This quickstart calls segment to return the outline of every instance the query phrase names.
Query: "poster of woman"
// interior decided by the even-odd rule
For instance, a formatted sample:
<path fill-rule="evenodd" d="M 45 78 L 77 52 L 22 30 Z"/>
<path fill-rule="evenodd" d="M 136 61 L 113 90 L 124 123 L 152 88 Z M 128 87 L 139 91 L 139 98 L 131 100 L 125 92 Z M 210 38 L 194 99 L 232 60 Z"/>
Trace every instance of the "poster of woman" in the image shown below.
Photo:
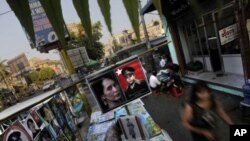
<path fill-rule="evenodd" d="M 32 139 L 33 139 L 38 135 L 41 130 L 38 126 L 37 124 L 31 115 L 28 115 L 24 122 L 23 121 L 23 125 L 28 133 L 29 133 Z"/>
<path fill-rule="evenodd" d="M 125 97 L 122 91 L 118 81 L 113 71 L 109 71 L 105 73 L 90 81 L 90 86 L 95 97 L 99 105 L 103 112 L 106 112 L 115 108 L 119 106 L 125 102 Z"/>

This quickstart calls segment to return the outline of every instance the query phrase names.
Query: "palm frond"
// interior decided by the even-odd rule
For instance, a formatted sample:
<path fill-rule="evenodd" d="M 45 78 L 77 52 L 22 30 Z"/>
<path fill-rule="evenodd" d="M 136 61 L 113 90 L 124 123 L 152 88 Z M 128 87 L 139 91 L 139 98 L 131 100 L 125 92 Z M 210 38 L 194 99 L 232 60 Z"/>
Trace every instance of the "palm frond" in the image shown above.
<path fill-rule="evenodd" d="M 161 0 L 152 0 L 153 3 L 159 14 L 160 18 L 161 18 L 163 14 L 162 11 Z"/>
<path fill-rule="evenodd" d="M 28 0 L 7 0 L 7 2 L 8 4 L 15 14 L 19 21 L 22 26 L 28 34 L 32 42 L 35 43 L 35 37 L 33 23 L 31 15 L 31 11 L 30 9 Z"/>
<path fill-rule="evenodd" d="M 136 36 L 137 37 L 137 41 L 140 42 L 140 34 L 139 25 L 140 27 L 139 22 L 139 12 L 138 8 L 139 4 L 137 0 L 123 0 L 123 3 L 129 18 L 131 23 Z"/>
<path fill-rule="evenodd" d="M 92 41 L 92 30 L 91 21 L 89 9 L 89 4 L 88 0 L 73 0 L 73 3 L 75 8 L 78 15 L 81 20 L 82 25 L 90 41 Z"/>
<path fill-rule="evenodd" d="M 99 6 L 103 16 L 108 29 L 111 35 L 112 35 L 111 17 L 110 8 L 110 0 L 98 0 L 98 4 Z"/>

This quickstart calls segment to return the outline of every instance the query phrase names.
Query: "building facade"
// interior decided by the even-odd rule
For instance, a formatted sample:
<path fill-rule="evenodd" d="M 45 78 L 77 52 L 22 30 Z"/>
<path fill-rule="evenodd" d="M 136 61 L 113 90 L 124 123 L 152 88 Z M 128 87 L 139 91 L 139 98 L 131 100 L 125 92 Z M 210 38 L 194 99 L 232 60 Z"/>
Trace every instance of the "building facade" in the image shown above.
<path fill-rule="evenodd" d="M 240 89 L 246 80 L 250 78 L 250 65 L 249 56 L 250 51 L 249 46 L 249 39 L 246 28 L 248 15 L 249 4 L 241 0 L 222 0 L 222 5 L 217 5 L 216 0 L 208 1 L 210 0 L 198 1 L 198 7 L 192 7 L 192 3 L 186 0 L 177 0 L 173 1 L 169 0 L 162 0 L 162 11 L 170 32 L 170 37 L 173 42 L 173 47 L 174 51 L 170 54 L 175 57 L 177 62 L 180 66 L 181 72 L 184 77 L 188 75 L 187 66 L 190 62 L 199 61 L 203 64 L 203 73 L 211 74 L 211 79 L 206 81 L 217 84 L 227 84 L 235 87 L 232 82 L 237 81 L 236 79 L 243 78 L 239 82 L 236 88 Z M 155 8 L 150 0 L 149 3 L 144 7 L 143 12 L 146 13 L 156 9 Z M 227 79 L 225 78 L 231 75 L 238 76 L 234 79 Z M 220 79 L 228 82 L 215 81 Z M 196 77 L 197 80 L 202 78 Z M 207 77 L 210 77 L 208 74 Z"/>
<path fill-rule="evenodd" d="M 121 49 L 128 47 L 132 47 L 131 46 L 136 44 L 136 36 L 132 28 L 127 30 L 123 30 L 122 33 L 115 35 L 111 38 L 109 40 L 107 44 L 105 44 L 105 56 L 109 56 Z M 157 20 L 152 20 L 151 22 L 146 25 L 147 30 L 149 38 L 150 39 L 155 39 L 159 37 L 161 37 L 165 35 L 165 32 L 163 28 L 162 22 Z M 141 41 L 143 41 L 145 40 L 145 36 L 144 31 L 142 26 L 140 26 L 140 33 Z"/>
<path fill-rule="evenodd" d="M 14 58 L 7 61 L 8 66 L 9 66 L 12 73 L 18 73 L 22 71 L 28 70 L 30 66 L 29 62 L 25 54 L 23 53 L 19 55 Z"/>

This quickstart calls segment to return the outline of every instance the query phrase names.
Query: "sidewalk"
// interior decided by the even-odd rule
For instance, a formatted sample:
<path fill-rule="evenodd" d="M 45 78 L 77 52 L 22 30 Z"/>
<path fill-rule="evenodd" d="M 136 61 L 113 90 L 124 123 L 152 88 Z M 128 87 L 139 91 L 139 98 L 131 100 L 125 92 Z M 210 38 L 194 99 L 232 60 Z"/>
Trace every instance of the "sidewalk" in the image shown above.
<path fill-rule="evenodd" d="M 173 141 L 192 141 L 189 131 L 186 130 L 182 125 L 180 115 L 183 103 L 190 90 L 190 86 L 186 86 L 185 91 L 185 95 L 179 98 L 176 98 L 167 93 L 158 96 L 154 96 L 150 95 L 147 97 L 141 100 L 145 103 L 145 107 L 150 114 L 152 116 L 156 123 L 158 123 L 161 128 L 166 130 L 169 134 Z M 241 97 L 233 96 L 234 95 L 225 94 L 217 92 L 214 92 L 216 99 L 221 102 L 225 110 L 229 115 L 235 124 L 244 124 L 241 120 L 241 114 L 239 104 L 242 99 Z M 220 137 L 221 141 L 228 141 L 229 139 L 229 126 L 224 123 L 220 120 L 219 122 L 218 133 Z"/>
<path fill-rule="evenodd" d="M 159 95 L 160 96 L 155 96 L 149 95 L 141 99 L 145 103 L 145 107 L 156 123 L 163 129 L 165 129 L 173 140 L 174 141 L 192 141 L 189 131 L 188 131 L 182 126 L 181 121 L 180 114 L 182 107 L 182 105 L 188 94 L 190 90 L 190 86 L 188 84 L 185 89 L 185 95 L 179 98 L 176 98 L 169 94 L 168 93 Z M 225 110 L 229 115 L 235 124 L 244 124 L 241 120 L 241 113 L 240 109 L 239 104 L 243 99 L 243 98 L 235 96 L 214 91 L 215 96 L 217 100 L 221 102 Z M 219 133 L 221 140 L 222 141 L 228 141 L 229 139 L 229 126 L 225 124 L 221 121 L 219 121 L 218 133 Z M 85 91 L 89 100 L 91 107 L 96 107 L 97 105 L 93 97 L 88 90 L 88 88 L 85 88 Z M 82 127 L 81 133 L 83 138 L 86 138 L 87 131 L 86 128 L 88 128 L 88 123 L 84 123 L 86 124 Z"/>

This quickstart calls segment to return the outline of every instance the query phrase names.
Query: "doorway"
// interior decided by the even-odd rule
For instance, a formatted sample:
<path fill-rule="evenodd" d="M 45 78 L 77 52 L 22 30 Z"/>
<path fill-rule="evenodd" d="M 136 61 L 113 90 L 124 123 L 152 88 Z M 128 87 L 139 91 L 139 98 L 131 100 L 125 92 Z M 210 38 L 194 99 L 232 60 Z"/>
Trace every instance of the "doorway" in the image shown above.
<path fill-rule="evenodd" d="M 222 71 L 221 54 L 219 49 L 218 40 L 218 36 L 216 34 L 216 22 L 214 17 L 214 13 L 208 13 L 208 14 L 203 16 L 204 21 L 205 35 L 207 39 L 207 44 L 209 52 L 209 56 L 211 64 L 212 70 L 214 72 Z"/>

